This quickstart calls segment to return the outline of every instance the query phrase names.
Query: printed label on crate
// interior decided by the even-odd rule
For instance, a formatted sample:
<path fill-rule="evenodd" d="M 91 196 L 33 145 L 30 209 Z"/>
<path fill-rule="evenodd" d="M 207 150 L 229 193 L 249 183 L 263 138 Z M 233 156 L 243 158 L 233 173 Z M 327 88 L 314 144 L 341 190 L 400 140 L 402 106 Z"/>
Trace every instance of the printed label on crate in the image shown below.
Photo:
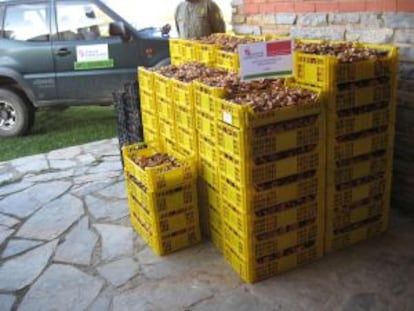
<path fill-rule="evenodd" d="M 229 124 L 230 124 L 234 123 L 232 121 L 232 117 L 231 113 L 225 112 L 223 112 L 223 121 Z"/>
<path fill-rule="evenodd" d="M 241 78 L 244 80 L 250 80 L 275 77 L 290 76 L 293 74 L 293 40 L 282 40 L 278 41 L 261 42 L 239 45 L 238 50 L 239 50 L 240 68 Z"/>

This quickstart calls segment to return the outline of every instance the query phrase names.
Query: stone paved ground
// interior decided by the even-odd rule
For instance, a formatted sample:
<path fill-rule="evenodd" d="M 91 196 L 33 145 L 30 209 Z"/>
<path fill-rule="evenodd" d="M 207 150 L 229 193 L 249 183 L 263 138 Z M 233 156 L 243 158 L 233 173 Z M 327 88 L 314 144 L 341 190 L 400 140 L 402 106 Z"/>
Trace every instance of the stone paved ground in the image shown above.
<path fill-rule="evenodd" d="M 414 310 L 414 221 L 393 212 L 393 225 L 389 232 L 379 239 L 361 244 L 328 256 L 312 264 L 255 285 L 242 284 L 209 241 L 163 258 L 154 255 L 134 232 L 129 223 L 126 197 L 117 142 L 109 140 L 0 163 L 0 214 L 0 311 L 25 310 L 29 311 L 62 310 L 74 311 L 79 310 L 110 311 L 135 310 L 156 311 L 193 310 L 197 311 L 218 310 L 288 310 L 339 310 L 348 311 L 371 310 Z"/>

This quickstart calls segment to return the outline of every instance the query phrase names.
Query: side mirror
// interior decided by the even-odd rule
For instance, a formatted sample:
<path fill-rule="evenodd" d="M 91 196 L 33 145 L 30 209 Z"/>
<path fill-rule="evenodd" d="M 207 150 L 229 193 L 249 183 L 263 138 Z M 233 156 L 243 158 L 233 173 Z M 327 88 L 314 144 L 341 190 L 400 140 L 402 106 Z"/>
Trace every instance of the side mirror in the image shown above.
<path fill-rule="evenodd" d="M 123 41 L 129 41 L 131 37 L 131 35 L 130 33 L 126 28 L 123 22 L 121 21 L 117 21 L 119 22 L 114 22 L 110 23 L 109 28 L 109 34 L 112 36 L 119 36 L 121 37 Z"/>
<path fill-rule="evenodd" d="M 168 24 L 166 24 L 162 27 L 161 28 L 161 34 L 164 36 L 168 36 L 171 29 L 171 25 L 167 23 Z"/>

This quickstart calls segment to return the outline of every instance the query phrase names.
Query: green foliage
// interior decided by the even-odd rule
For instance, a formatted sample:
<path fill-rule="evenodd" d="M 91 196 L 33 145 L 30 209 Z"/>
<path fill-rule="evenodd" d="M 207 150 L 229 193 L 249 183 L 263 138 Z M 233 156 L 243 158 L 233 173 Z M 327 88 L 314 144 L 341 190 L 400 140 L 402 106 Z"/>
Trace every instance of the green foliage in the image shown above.
<path fill-rule="evenodd" d="M 71 107 L 64 110 L 60 109 L 47 109 L 41 110 L 36 113 L 36 120 L 33 128 L 29 135 L 23 137 L 5 138 L 0 138 L 0 161 L 5 161 L 24 156 L 48 152 L 52 150 L 109 138 L 117 137 L 116 126 L 116 120 L 113 106 L 84 106 L 82 107 Z"/>

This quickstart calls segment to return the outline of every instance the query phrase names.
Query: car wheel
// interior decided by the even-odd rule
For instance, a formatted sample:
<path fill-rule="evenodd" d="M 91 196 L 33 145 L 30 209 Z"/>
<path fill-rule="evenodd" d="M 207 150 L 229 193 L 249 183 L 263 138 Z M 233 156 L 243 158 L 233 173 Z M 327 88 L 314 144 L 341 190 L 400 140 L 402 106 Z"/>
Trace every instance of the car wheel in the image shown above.
<path fill-rule="evenodd" d="M 34 120 L 34 116 L 31 115 L 34 114 L 33 109 L 30 109 L 23 98 L 16 93 L 8 89 L 4 88 L 0 88 L 0 137 L 7 137 L 24 135 L 28 130 L 31 124 Z"/>

